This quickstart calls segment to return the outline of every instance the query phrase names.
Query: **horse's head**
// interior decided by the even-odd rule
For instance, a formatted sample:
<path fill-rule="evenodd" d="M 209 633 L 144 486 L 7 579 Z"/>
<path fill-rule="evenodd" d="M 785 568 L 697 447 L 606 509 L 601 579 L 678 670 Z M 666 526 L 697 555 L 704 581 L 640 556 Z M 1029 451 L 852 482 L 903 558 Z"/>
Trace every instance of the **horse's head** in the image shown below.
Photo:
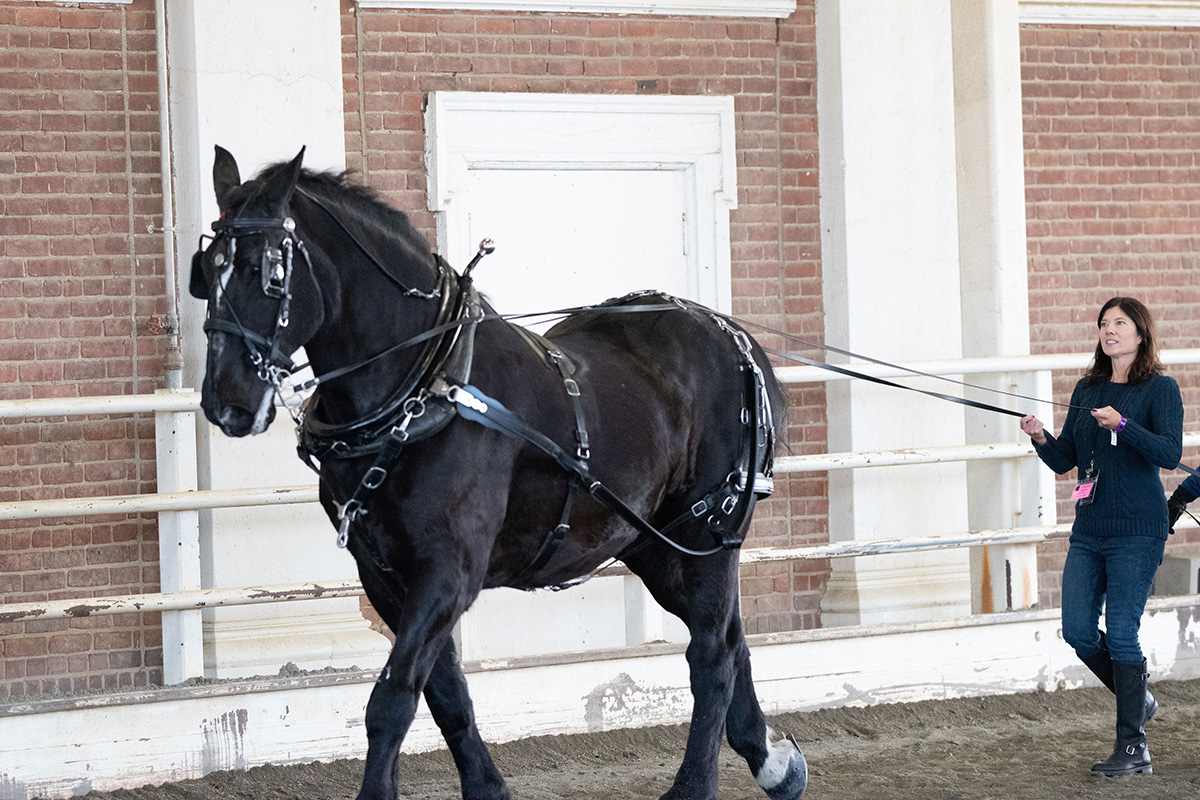
<path fill-rule="evenodd" d="M 322 325 L 326 311 L 313 266 L 289 205 L 301 171 L 304 149 L 290 162 L 269 167 L 255 178 L 242 184 L 236 162 L 229 152 L 218 146 L 213 170 L 214 185 L 221 216 L 214 224 L 212 242 L 194 255 L 189 289 L 193 296 L 208 301 L 208 317 L 204 326 L 208 337 L 207 366 L 202 388 L 202 407 L 207 418 L 232 437 L 263 432 L 274 418 L 274 391 L 292 368 L 291 354 L 304 345 Z"/>

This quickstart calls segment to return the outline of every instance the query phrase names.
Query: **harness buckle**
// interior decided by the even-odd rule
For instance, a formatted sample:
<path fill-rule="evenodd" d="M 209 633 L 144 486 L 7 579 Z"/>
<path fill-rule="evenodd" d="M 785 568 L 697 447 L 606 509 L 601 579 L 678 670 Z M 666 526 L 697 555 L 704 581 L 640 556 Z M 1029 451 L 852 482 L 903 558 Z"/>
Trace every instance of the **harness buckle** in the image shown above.
<path fill-rule="evenodd" d="M 581 392 L 578 384 L 573 378 L 564 378 L 563 382 L 566 389 L 567 394 L 572 397 L 581 397 Z"/>
<path fill-rule="evenodd" d="M 707 498 L 704 498 L 694 504 L 691 508 L 692 517 L 699 517 L 705 513 L 709 508 L 709 503 Z"/>
<path fill-rule="evenodd" d="M 364 475 L 361 481 L 361 486 L 369 490 L 373 490 L 379 488 L 387 478 L 388 473 L 386 469 L 376 465 L 371 467 Z"/>
<path fill-rule="evenodd" d="M 773 476 L 765 474 L 762 472 L 756 472 L 754 479 L 754 494 L 761 496 L 768 496 L 774 492 L 775 485 Z M 735 480 L 735 486 L 738 491 L 745 491 L 748 480 L 748 473 L 744 471 L 739 471 L 735 475 L 731 475 L 731 480 Z"/>

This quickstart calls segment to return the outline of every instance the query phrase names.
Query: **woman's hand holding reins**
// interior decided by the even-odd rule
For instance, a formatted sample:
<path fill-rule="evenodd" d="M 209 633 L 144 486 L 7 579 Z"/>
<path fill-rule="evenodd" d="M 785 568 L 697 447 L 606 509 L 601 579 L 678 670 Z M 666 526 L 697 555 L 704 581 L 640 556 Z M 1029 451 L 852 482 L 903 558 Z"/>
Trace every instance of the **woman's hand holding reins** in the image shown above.
<path fill-rule="evenodd" d="M 1093 409 L 1090 413 L 1097 421 L 1100 426 L 1108 431 L 1117 430 L 1123 418 L 1122 415 L 1110 406 L 1097 409 Z"/>
<path fill-rule="evenodd" d="M 1021 418 L 1020 423 L 1022 431 L 1031 437 L 1035 444 L 1041 445 L 1045 444 L 1047 440 L 1044 431 L 1044 427 L 1042 422 L 1032 415 L 1027 415 Z"/>

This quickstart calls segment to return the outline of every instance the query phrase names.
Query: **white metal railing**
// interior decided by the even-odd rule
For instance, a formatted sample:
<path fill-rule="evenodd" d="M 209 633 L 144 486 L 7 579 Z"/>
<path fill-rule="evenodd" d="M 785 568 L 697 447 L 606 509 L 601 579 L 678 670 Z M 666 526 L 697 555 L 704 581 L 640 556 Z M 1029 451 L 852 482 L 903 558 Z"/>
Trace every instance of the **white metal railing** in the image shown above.
<path fill-rule="evenodd" d="M 199 394 L 188 389 L 135 396 L 0 401 L 0 420 L 38 417 L 154 413 L 159 417 L 159 460 L 165 463 L 182 454 L 184 476 L 178 479 L 179 464 L 159 463 L 159 479 L 188 489 L 143 495 L 0 502 L 0 520 L 35 519 L 99 514 L 160 513 L 160 542 L 187 514 L 206 509 L 310 503 L 318 501 L 316 485 L 209 491 L 195 489 L 194 428 L 187 424 L 199 409 Z M 171 557 L 161 564 L 163 592 L 138 595 L 0 605 L 0 622 L 73 617 L 155 610 L 164 612 L 164 643 L 171 627 L 175 640 L 198 639 L 198 609 L 214 607 L 357 595 L 363 592 L 357 581 L 345 581 L 212 589 L 199 588 L 198 572 L 175 562 L 178 551 L 167 547 Z M 932 536 L 848 541 L 801 547 L 754 548 L 742 551 L 741 563 L 750 564 L 817 558 L 835 558 L 962 547 L 1035 546 L 1047 537 L 1067 531 L 1067 526 L 1034 527 L 941 534 Z M 811 454 L 776 458 L 776 473 L 786 474 L 911 464 L 1022 459 L 1034 455 L 1028 443 L 996 443 L 867 452 Z M 913 362 L 905 366 L 932 375 L 974 375 L 1040 372 L 1084 368 L 1090 357 L 1072 354 Z M 777 368 L 777 375 L 785 384 L 845 381 L 850 376 L 806 366 Z M 899 367 L 855 363 L 853 369 L 877 377 L 912 376 L 910 371 Z M 1200 349 L 1166 351 L 1161 355 L 1165 364 L 1200 363 Z M 193 670 L 199 654 L 192 652 L 190 665 L 180 665 L 180 680 Z M 1184 445 L 1200 445 L 1200 432 L 1185 434 Z M 169 434 L 164 437 L 162 421 L 170 419 Z M 619 566 L 604 573 L 622 574 Z M 183 414 L 184 424 L 172 418 Z M 1047 379 L 1038 384 L 1048 391 Z M 186 461 L 192 459 L 190 476 Z"/>
<path fill-rule="evenodd" d="M 850 367 L 863 374 L 885 378 L 912 376 L 913 371 L 942 376 L 951 375 L 974 375 L 1084 369 L 1091 360 L 1091 354 L 1042 354 L 1031 355 L 908 362 L 902 365 L 887 366 L 871 363 L 854 362 L 837 366 Z M 811 366 L 784 366 L 774 370 L 780 380 L 786 383 L 812 383 L 851 380 L 851 376 Z M 1200 348 L 1162 351 L 1159 356 L 1164 365 L 1195 364 L 1200 362 Z"/>

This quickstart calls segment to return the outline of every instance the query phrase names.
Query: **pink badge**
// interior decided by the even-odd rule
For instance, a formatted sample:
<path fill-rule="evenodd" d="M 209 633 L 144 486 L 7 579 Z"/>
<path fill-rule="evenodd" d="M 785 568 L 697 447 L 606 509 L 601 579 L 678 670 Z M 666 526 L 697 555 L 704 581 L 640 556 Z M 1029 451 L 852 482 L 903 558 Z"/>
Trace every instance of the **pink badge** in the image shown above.
<path fill-rule="evenodd" d="M 1085 498 L 1090 496 L 1095 485 L 1094 481 L 1077 484 L 1072 494 L 1070 499 L 1075 500 Z"/>

